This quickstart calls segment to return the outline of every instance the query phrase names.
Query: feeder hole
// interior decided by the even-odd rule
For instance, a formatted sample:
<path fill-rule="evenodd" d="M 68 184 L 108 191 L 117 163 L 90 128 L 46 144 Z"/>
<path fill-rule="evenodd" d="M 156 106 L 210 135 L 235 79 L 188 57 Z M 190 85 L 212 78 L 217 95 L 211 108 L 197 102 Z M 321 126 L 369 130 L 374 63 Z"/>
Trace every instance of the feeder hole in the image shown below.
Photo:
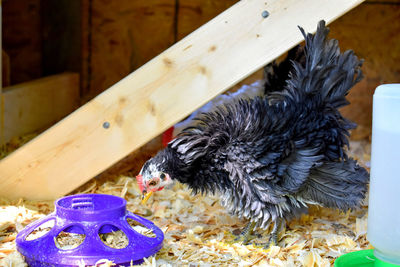
<path fill-rule="evenodd" d="M 140 223 L 135 220 L 131 218 L 127 218 L 128 225 L 129 224 L 132 228 L 132 229 L 142 235 L 152 238 L 156 238 L 156 236 L 152 229 L 149 228 Z"/>
<path fill-rule="evenodd" d="M 129 240 L 125 233 L 117 227 L 113 225 L 107 224 L 101 227 L 99 231 L 99 237 L 102 242 L 107 246 L 111 248 L 120 249 L 122 249 L 128 246 L 129 242 Z"/>
<path fill-rule="evenodd" d="M 56 238 L 54 239 L 56 247 L 62 250 L 70 250 L 76 248 L 81 245 L 84 241 L 86 236 L 84 231 L 82 227 L 78 225 L 73 225 L 66 228 L 58 234 Z"/>
<path fill-rule="evenodd" d="M 31 232 L 29 234 L 25 239 L 26 241 L 30 241 L 35 240 L 44 236 L 45 235 L 54 227 L 55 223 L 55 219 L 51 219 L 43 223 L 38 226 Z"/>

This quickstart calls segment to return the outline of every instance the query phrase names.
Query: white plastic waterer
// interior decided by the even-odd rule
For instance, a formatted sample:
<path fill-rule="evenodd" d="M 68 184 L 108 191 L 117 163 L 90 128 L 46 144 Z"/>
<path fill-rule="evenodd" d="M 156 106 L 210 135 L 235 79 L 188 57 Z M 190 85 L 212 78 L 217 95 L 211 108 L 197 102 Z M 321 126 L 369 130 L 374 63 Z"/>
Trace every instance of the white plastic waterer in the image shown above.
<path fill-rule="evenodd" d="M 367 238 L 374 247 L 374 254 L 379 259 L 394 264 L 400 264 L 400 84 L 389 84 L 379 86 L 376 90 L 373 97 L 373 115 L 372 140 L 370 182 L 369 208 L 368 219 L 368 229 Z"/>
<path fill-rule="evenodd" d="M 389 267 L 400 266 L 400 84 L 388 84 L 377 87 L 373 97 L 372 149 L 371 154 L 370 187 L 367 238 L 375 249 L 357 251 L 345 254 L 337 259 L 334 264 L 335 267 Z"/>

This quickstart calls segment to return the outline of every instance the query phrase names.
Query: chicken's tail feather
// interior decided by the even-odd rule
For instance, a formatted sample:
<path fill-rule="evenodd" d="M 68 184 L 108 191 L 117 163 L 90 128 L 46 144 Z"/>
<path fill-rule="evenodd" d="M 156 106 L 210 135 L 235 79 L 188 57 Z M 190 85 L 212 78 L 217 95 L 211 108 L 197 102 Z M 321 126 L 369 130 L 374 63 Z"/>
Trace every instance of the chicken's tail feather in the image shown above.
<path fill-rule="evenodd" d="M 343 210 L 351 209 L 359 207 L 367 191 L 367 186 L 369 179 L 369 174 L 365 169 L 358 165 L 356 161 L 350 158 L 349 160 L 338 162 L 326 162 L 323 165 L 311 170 L 309 178 L 300 192 L 298 196 L 304 199 L 304 200 L 317 203 L 330 208 L 337 208 Z"/>
<path fill-rule="evenodd" d="M 338 45 L 338 41 L 334 39 L 327 40 L 329 29 L 325 26 L 325 22 L 321 20 L 315 34 L 306 34 L 303 28 L 299 27 L 305 39 L 305 63 L 292 61 L 293 67 L 287 85 L 288 92 L 296 102 L 312 101 L 313 103 L 317 103 L 321 106 L 328 106 L 337 108 L 349 104 L 345 97 L 349 91 L 362 77 L 361 66 L 363 61 L 358 59 L 354 52 L 350 50 L 341 53 Z"/>
<path fill-rule="evenodd" d="M 286 58 L 282 61 L 278 63 L 275 60 L 264 67 L 264 94 L 267 95 L 274 92 L 281 91 L 285 88 L 289 75 L 293 68 L 293 62 L 297 62 L 300 64 L 304 64 L 305 60 L 304 49 L 302 46 L 298 45 L 288 51 Z"/>

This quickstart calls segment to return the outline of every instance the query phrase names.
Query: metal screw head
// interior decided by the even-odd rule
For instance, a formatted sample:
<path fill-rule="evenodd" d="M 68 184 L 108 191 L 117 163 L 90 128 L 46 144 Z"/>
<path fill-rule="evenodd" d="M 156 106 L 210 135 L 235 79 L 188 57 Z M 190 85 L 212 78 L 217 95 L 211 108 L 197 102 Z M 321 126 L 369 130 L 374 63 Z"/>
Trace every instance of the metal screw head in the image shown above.
<path fill-rule="evenodd" d="M 269 12 L 265 10 L 264 10 L 261 15 L 262 15 L 263 18 L 267 18 L 269 16 Z"/>
<path fill-rule="evenodd" d="M 108 122 L 104 122 L 103 124 L 103 128 L 108 129 L 110 127 L 110 123 Z"/>

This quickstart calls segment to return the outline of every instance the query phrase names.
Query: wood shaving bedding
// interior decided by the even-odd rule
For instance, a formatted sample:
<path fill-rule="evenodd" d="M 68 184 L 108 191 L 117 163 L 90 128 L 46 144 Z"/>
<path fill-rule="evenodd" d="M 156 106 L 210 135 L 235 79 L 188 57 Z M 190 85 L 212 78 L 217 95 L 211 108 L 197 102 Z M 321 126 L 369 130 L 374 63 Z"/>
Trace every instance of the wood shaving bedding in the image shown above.
<path fill-rule="evenodd" d="M 127 237 L 123 231 L 119 230 L 118 231 L 114 231 L 109 233 L 101 234 L 99 234 L 101 241 L 106 245 L 112 248 L 121 249 L 127 247 L 129 243 L 129 241 Z"/>
<path fill-rule="evenodd" d="M 66 250 L 72 249 L 78 247 L 84 241 L 85 237 L 85 235 L 83 234 L 71 233 L 62 231 L 55 239 L 55 244 L 59 249 Z"/>
<path fill-rule="evenodd" d="M 133 175 L 115 175 L 103 183 L 93 180 L 80 190 L 81 193 L 102 193 L 125 197 L 127 201 L 127 208 L 132 212 L 151 220 L 164 231 L 165 237 L 162 249 L 156 255 L 145 260 L 142 266 L 299 266 L 332 266 L 335 259 L 345 253 L 358 250 L 372 248 L 366 238 L 367 224 L 367 199 L 361 210 L 344 212 L 315 206 L 310 208 L 309 214 L 304 215 L 300 218 L 287 223 L 286 231 L 278 245 L 266 250 L 259 246 L 251 244 L 247 245 L 231 242 L 234 238 L 233 232 L 239 232 L 245 226 L 246 222 L 230 216 L 219 203 L 218 195 L 210 196 L 192 195 L 186 187 L 177 183 L 172 190 L 165 189 L 154 194 L 145 207 L 140 204 L 140 193 Z M 28 224 L 47 215 L 55 209 L 52 202 L 14 201 L 0 200 L 0 266 L 26 266 L 22 257 L 15 249 L 15 238 L 18 232 Z M 350 155 L 359 160 L 362 165 L 369 167 L 370 144 L 365 141 L 352 141 Z M 262 243 L 267 241 L 268 236 L 261 232 L 257 232 L 254 237 L 254 243 Z M 103 259 L 98 266 L 112 266 L 111 262 Z M 113 236 L 111 241 L 122 241 L 119 237 Z M 138 231 L 147 230 L 138 228 Z"/>

